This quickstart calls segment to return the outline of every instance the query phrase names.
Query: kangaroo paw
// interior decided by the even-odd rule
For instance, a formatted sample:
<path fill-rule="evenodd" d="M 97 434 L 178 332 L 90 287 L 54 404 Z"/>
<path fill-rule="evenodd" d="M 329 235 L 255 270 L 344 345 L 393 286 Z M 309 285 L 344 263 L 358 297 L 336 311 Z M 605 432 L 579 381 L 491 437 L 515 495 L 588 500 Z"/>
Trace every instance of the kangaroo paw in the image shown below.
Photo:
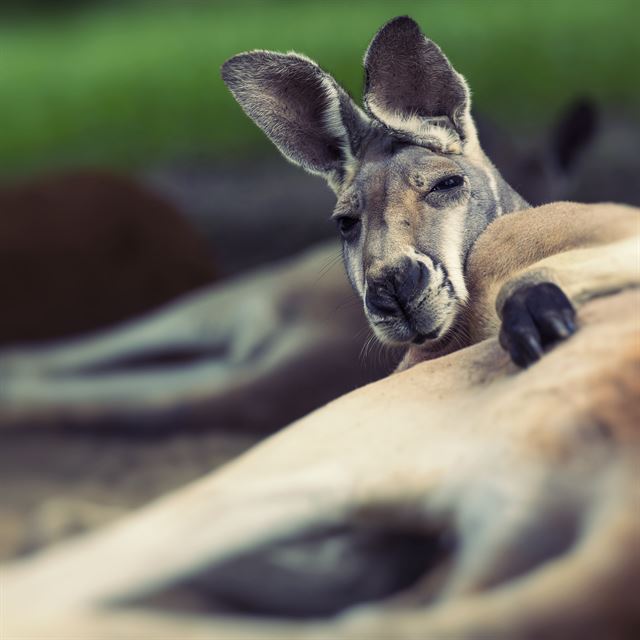
<path fill-rule="evenodd" d="M 549 282 L 520 287 L 507 299 L 503 307 L 502 322 L 499 339 L 503 348 L 509 352 L 514 363 L 522 367 L 527 367 L 536 361 L 543 355 L 545 347 L 567 338 L 576 331 L 575 311 L 570 301 L 559 287 Z"/>

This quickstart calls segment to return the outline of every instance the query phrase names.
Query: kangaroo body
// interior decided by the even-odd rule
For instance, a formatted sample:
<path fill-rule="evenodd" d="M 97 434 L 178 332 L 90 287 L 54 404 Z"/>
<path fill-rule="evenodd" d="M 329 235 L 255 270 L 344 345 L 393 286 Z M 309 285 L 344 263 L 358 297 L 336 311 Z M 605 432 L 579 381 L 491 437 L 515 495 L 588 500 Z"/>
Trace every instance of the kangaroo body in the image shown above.
<path fill-rule="evenodd" d="M 639 622 L 635 600 L 640 564 L 638 501 L 640 443 L 638 410 L 638 211 L 627 207 L 560 203 L 512 215 L 508 225 L 490 225 L 469 261 L 470 313 L 478 314 L 478 343 L 415 366 L 352 392 L 295 423 L 224 468 L 102 530 L 3 567 L 3 624 L 11 638 L 153 637 L 170 629 L 174 636 L 236 638 L 392 638 L 485 636 L 510 638 L 631 637 Z M 580 330 L 530 369 L 517 370 L 495 340 L 501 292 L 537 276 L 541 268 L 553 273 L 579 307 Z M 505 260 L 496 265 L 496 246 Z M 438 540 L 455 541 L 440 548 Z"/>
<path fill-rule="evenodd" d="M 638 210 L 629 206 L 610 204 L 595 205 L 561 202 L 522 211 L 495 221 L 478 241 L 468 261 L 469 298 L 456 325 L 446 339 L 428 347 L 410 346 L 400 366 L 401 370 L 421 361 L 431 359 L 499 334 L 506 348 L 512 345 L 511 340 L 534 334 L 539 341 L 539 323 L 544 324 L 544 315 L 554 318 L 554 311 L 540 301 L 540 288 L 550 283 L 558 287 L 568 297 L 573 307 L 579 307 L 590 299 L 639 285 L 638 249 L 640 244 L 640 218 Z"/>

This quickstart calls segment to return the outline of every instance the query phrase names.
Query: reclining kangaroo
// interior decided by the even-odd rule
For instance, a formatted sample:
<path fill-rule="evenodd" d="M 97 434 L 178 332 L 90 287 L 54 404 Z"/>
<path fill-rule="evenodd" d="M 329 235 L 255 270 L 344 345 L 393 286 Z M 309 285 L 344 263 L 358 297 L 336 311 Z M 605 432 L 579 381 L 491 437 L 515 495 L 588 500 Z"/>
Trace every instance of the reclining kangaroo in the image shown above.
<path fill-rule="evenodd" d="M 403 366 L 467 345 L 474 328 L 460 323 L 474 316 L 473 307 L 481 302 L 470 298 L 470 284 L 465 276 L 470 252 L 487 226 L 502 216 L 527 207 L 527 203 L 509 187 L 481 149 L 470 111 L 470 91 L 464 78 L 455 71 L 438 46 L 426 38 L 412 19 L 401 16 L 384 25 L 374 38 L 365 55 L 365 114 L 330 75 L 304 56 L 260 51 L 243 53 L 224 63 L 221 76 L 247 114 L 258 124 L 286 157 L 309 171 L 323 176 L 338 196 L 334 214 L 342 238 L 344 261 L 351 283 L 363 302 L 365 313 L 375 334 L 384 342 L 412 346 Z M 573 306 L 556 284 L 558 277 L 548 269 L 510 281 L 498 298 L 498 314 L 503 318 L 501 341 L 517 364 L 525 366 L 539 359 L 545 346 L 570 335 L 575 329 Z M 538 259 L 569 248 L 551 240 L 546 250 L 534 252 Z M 497 327 L 484 317 L 478 338 Z M 501 246 L 495 246 L 496 263 L 500 262 Z M 504 242 L 512 241 L 505 222 Z M 562 223 L 574 224 L 569 212 Z M 521 268 L 528 266 L 525 251 Z"/>

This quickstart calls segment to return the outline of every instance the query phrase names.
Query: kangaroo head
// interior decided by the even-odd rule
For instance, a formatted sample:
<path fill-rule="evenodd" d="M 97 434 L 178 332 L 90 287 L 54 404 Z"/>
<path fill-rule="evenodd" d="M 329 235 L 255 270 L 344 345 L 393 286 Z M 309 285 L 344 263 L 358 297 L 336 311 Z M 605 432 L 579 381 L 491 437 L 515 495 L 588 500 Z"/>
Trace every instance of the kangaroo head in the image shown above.
<path fill-rule="evenodd" d="M 364 113 L 334 79 L 310 60 L 298 54 L 255 51 L 237 55 L 223 64 L 222 78 L 247 114 L 256 122 L 287 158 L 313 173 L 323 175 L 338 197 L 333 215 L 343 240 L 344 260 L 351 282 L 363 301 L 368 320 L 379 338 L 392 343 L 423 343 L 444 337 L 467 296 L 464 273 L 466 258 L 479 235 L 495 217 L 527 206 L 523 199 L 510 189 L 479 147 L 475 126 L 470 114 L 470 93 L 465 79 L 455 71 L 438 46 L 424 36 L 412 18 L 399 17 L 384 25 L 373 39 L 365 55 Z"/>

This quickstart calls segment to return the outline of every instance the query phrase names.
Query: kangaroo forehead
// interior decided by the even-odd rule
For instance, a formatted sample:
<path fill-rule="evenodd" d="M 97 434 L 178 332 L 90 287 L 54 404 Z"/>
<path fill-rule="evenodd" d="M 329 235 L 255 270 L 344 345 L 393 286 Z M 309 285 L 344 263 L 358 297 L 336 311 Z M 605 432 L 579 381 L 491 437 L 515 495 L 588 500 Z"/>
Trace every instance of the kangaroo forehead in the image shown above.
<path fill-rule="evenodd" d="M 363 143 L 358 155 L 362 164 L 383 160 L 387 160 L 400 157 L 415 161 L 420 158 L 448 157 L 460 155 L 448 153 L 437 145 L 421 144 L 409 138 L 375 127 L 370 130 Z"/>

